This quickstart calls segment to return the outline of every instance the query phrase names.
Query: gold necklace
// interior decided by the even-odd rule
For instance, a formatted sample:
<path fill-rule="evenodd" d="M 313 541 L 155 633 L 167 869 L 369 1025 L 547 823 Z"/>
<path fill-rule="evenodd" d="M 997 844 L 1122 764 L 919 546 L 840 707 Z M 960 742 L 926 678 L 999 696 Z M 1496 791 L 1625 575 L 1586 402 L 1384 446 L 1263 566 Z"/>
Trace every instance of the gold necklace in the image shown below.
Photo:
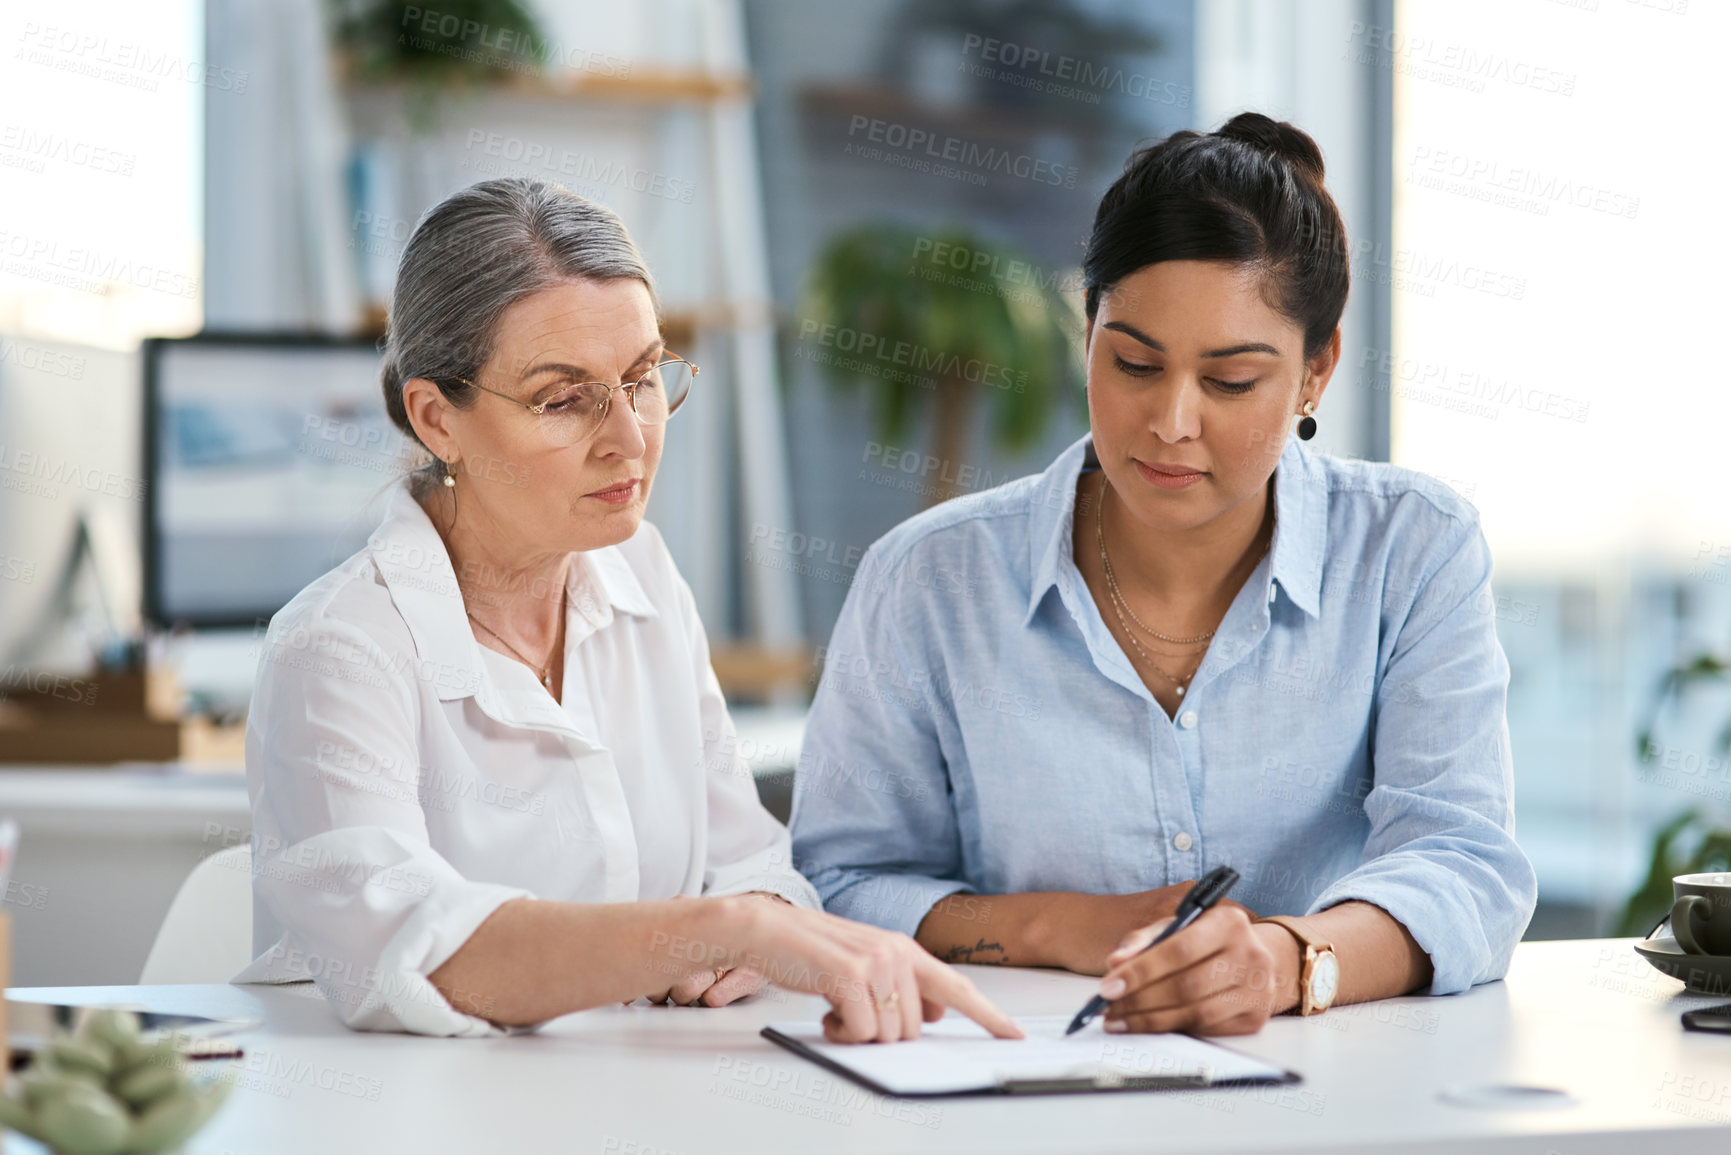
<path fill-rule="evenodd" d="M 1125 618 L 1126 614 L 1145 631 L 1166 641 L 1179 644 L 1202 643 L 1194 653 L 1202 653 L 1206 648 L 1206 642 L 1214 636 L 1218 628 L 1189 639 L 1172 638 L 1148 627 L 1137 618 L 1118 586 L 1112 569 L 1103 534 L 1103 509 L 1106 490 L 1110 487 L 1102 476 L 1100 500 L 1096 512 L 1096 538 L 1108 587 L 1109 597 L 1124 634 L 1144 662 L 1174 685 L 1176 694 L 1181 697 L 1199 669 L 1202 659 L 1198 660 L 1188 677 L 1181 679 L 1157 663 L 1138 640 Z M 1272 544 L 1271 538 L 1257 564 L 1267 556 Z"/>
<path fill-rule="evenodd" d="M 1182 696 L 1185 692 L 1189 680 L 1194 677 L 1200 665 L 1200 659 L 1187 678 L 1181 679 L 1157 663 L 1153 659 L 1137 640 L 1124 619 L 1123 609 L 1119 600 L 1113 599 L 1113 606 L 1125 635 L 1133 647 L 1146 664 L 1173 684 L 1177 695 Z M 1196 652 L 1202 652 L 1207 647 L 1199 647 Z"/>
<path fill-rule="evenodd" d="M 505 639 L 477 618 L 469 611 L 465 609 L 466 616 L 478 626 L 502 644 L 515 656 L 540 674 L 540 679 L 544 687 L 551 689 L 551 675 L 550 664 L 545 666 L 539 665 L 526 657 Z"/>
<path fill-rule="evenodd" d="M 1211 630 L 1191 638 L 1178 638 L 1169 636 L 1153 629 L 1141 621 L 1121 595 L 1107 551 L 1103 534 L 1103 507 L 1107 487 L 1103 481 L 1096 521 L 1098 545 L 1109 590 L 1115 599 L 1123 603 L 1123 608 L 1133 622 L 1145 632 L 1158 639 L 1177 645 L 1189 645 L 1208 642 L 1217 631 Z"/>
<path fill-rule="evenodd" d="M 1110 599 L 1124 635 L 1136 652 L 1149 667 L 1173 684 L 1176 694 L 1181 696 L 1185 693 L 1188 683 L 1194 676 L 1200 665 L 1200 659 L 1187 677 L 1181 679 L 1157 663 L 1137 639 L 1125 617 L 1127 606 L 1120 595 L 1113 591 Z M 1200 646 L 1193 652 L 1199 653 L 1205 650 L 1206 646 Z"/>

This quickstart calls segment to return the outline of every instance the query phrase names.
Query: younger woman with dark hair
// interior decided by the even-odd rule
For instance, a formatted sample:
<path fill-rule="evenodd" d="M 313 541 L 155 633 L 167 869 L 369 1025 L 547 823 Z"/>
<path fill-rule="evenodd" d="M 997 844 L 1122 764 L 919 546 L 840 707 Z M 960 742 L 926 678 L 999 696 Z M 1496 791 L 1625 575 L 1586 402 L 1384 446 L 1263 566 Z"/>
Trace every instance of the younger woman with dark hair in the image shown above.
<path fill-rule="evenodd" d="M 898 527 L 868 551 L 837 625 L 806 734 L 793 810 L 794 855 L 830 911 L 906 932 L 946 960 L 1060 967 L 1103 977 L 1107 1030 L 1252 1033 L 1272 1014 L 1413 993 L 1449 994 L 1502 976 L 1536 902 L 1535 874 L 1513 839 L 1512 774 L 1505 716 L 1508 669 L 1490 614 L 1491 559 L 1473 507 L 1444 486 L 1408 469 L 1310 454 L 1290 433 L 1308 440 L 1339 358 L 1349 250 L 1316 143 L 1292 125 L 1245 113 L 1210 135 L 1184 131 L 1135 154 L 1100 203 L 1084 263 L 1089 432 L 1039 475 L 945 504 Z M 1232 897 L 1160 947 L 1139 956 L 1193 880 L 1221 864 L 1244 876 Z"/>

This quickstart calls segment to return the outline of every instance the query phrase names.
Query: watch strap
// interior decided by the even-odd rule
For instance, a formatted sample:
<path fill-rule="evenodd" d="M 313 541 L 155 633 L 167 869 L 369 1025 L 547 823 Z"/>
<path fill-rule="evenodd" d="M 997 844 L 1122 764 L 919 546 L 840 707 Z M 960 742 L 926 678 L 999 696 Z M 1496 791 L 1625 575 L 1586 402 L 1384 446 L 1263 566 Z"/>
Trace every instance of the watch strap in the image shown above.
<path fill-rule="evenodd" d="M 1270 922 L 1280 925 L 1297 939 L 1301 948 L 1299 980 L 1299 1003 L 1287 1013 L 1310 1015 L 1326 1008 L 1315 1006 L 1312 995 L 1312 980 L 1317 959 L 1324 952 L 1333 954 L 1331 943 L 1300 925 L 1293 917 L 1276 915 L 1259 918 L 1257 922 Z"/>
<path fill-rule="evenodd" d="M 1301 944 L 1316 951 L 1331 950 L 1332 946 L 1329 941 L 1303 927 L 1293 916 L 1276 915 L 1259 918 L 1257 922 L 1271 922 L 1282 926 L 1295 936 Z"/>

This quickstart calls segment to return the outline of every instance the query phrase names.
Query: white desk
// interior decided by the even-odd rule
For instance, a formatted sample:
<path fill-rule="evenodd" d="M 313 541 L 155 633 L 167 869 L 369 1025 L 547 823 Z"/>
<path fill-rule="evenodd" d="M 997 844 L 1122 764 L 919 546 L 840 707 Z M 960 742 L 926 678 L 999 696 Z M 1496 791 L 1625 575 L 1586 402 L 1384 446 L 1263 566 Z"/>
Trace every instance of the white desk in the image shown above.
<path fill-rule="evenodd" d="M 878 1099 L 757 1037 L 764 1022 L 819 1015 L 822 1000 L 771 991 L 740 1006 L 720 1009 L 613 1007 L 566 1016 L 529 1035 L 481 1041 L 348 1032 L 309 985 L 15 988 L 8 994 L 73 1002 L 136 1000 L 159 1010 L 257 1015 L 266 1026 L 237 1038 L 249 1051 L 231 1099 L 187 1151 L 304 1154 L 311 1151 L 524 1152 L 551 1150 L 646 1155 L 799 1152 L 1311 1151 L 1542 1152 L 1570 1155 L 1638 1151 L 1678 1155 L 1731 1150 L 1731 1038 L 1682 1031 L 1677 1012 L 1717 1000 L 1681 995 L 1682 985 L 1651 970 L 1623 940 L 1525 943 L 1507 980 L 1445 999 L 1410 998 L 1335 1010 L 1313 1019 L 1282 1018 L 1232 1045 L 1292 1068 L 1305 1078 L 1298 1087 L 1046 1097 L 903 1101 Z M 983 990 L 1014 1014 L 1070 1013 L 1091 993 L 1092 981 L 1059 972 L 971 967 Z M 1455 1107 L 1437 1099 L 1445 1086 L 1493 1080 L 1566 1088 L 1579 1102 L 1562 1110 L 1494 1111 Z M 9 1136 L 6 1151 L 35 1151 L 30 1141 Z"/>

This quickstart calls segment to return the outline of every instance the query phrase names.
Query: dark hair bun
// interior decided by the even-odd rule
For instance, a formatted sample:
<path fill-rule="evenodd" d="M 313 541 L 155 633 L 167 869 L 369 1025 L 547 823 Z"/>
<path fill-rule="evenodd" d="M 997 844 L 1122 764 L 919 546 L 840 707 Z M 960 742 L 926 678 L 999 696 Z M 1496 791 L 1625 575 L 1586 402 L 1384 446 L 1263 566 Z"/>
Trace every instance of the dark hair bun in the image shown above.
<path fill-rule="evenodd" d="M 1083 261 L 1084 312 L 1092 322 L 1106 290 L 1140 269 L 1164 261 L 1220 261 L 1259 271 L 1267 300 L 1303 330 L 1305 357 L 1317 356 L 1337 330 L 1349 291 L 1350 273 L 1345 225 L 1323 181 L 1323 160 L 1314 140 L 1298 127 L 1247 111 L 1210 134 L 1181 129 L 1162 141 L 1137 149 L 1127 160 L 1124 172 L 1102 196 Z"/>
<path fill-rule="evenodd" d="M 1280 157 L 1302 170 L 1316 181 L 1321 182 L 1324 176 L 1324 162 L 1319 148 L 1311 136 L 1288 122 L 1276 121 L 1261 113 L 1243 112 L 1234 117 L 1218 130 L 1215 135 L 1244 142 Z"/>

